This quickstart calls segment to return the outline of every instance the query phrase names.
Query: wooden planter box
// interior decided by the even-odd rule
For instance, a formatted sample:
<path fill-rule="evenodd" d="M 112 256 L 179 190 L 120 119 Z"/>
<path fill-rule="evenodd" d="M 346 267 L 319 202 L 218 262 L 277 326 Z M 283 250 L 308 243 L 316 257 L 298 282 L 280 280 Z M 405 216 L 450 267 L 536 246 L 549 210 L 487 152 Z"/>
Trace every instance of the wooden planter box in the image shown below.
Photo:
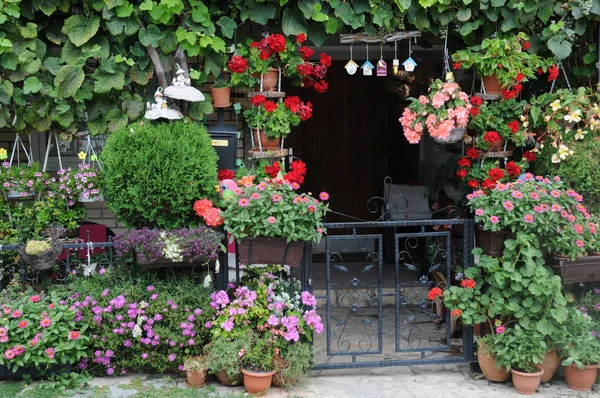
<path fill-rule="evenodd" d="M 589 256 L 581 257 L 577 258 L 573 261 L 567 258 L 561 258 L 553 256 L 549 256 L 549 265 L 554 269 L 555 274 L 561 277 L 563 285 L 584 282 L 589 282 L 600 281 L 600 255 L 591 255 Z"/>
<path fill-rule="evenodd" d="M 159 259 L 155 262 L 149 261 L 145 259 L 140 255 L 137 255 L 136 259 L 138 264 L 142 268 L 146 269 L 163 268 L 175 268 L 192 267 L 198 264 L 195 262 L 188 262 L 188 258 L 184 257 L 184 262 L 174 262 L 171 260 L 164 258 L 165 257 Z"/>
<path fill-rule="evenodd" d="M 283 238 L 267 238 L 259 237 L 257 238 L 245 238 L 238 244 L 239 256 L 239 262 L 246 265 L 251 264 L 282 264 L 296 267 L 300 266 L 302 260 L 304 249 L 304 241 L 299 241 L 287 243 Z"/>

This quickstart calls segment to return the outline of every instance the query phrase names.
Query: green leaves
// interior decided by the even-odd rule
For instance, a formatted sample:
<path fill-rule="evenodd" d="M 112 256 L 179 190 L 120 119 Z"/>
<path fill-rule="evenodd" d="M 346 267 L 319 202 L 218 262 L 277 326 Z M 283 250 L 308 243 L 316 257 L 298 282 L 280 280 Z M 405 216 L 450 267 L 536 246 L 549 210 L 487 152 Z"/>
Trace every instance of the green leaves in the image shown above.
<path fill-rule="evenodd" d="M 28 39 L 32 39 L 36 37 L 37 37 L 37 25 L 34 23 L 28 22 L 25 27 L 21 26 L 19 29 L 20 34 L 23 38 Z"/>
<path fill-rule="evenodd" d="M 457 12 L 456 16 L 459 21 L 464 21 L 462 22 L 468 21 L 471 17 L 471 9 L 467 8 L 466 9 L 462 9 Z"/>
<path fill-rule="evenodd" d="M 104 71 L 99 68 L 92 75 L 94 82 L 94 93 L 107 93 L 114 89 L 118 91 L 122 90 L 125 83 L 125 77 L 124 73 L 120 71 L 116 71 L 113 73 L 109 73 Z"/>
<path fill-rule="evenodd" d="M 283 14 L 282 19 L 282 30 L 285 35 L 298 35 L 302 33 L 306 33 L 308 28 L 306 20 L 302 13 L 299 9 L 294 7 L 295 8 L 286 8 Z"/>
<path fill-rule="evenodd" d="M 558 60 L 562 60 L 566 58 L 570 55 L 572 50 L 572 46 L 570 42 L 566 38 L 564 34 L 560 34 L 552 37 L 548 40 L 547 45 L 552 52 Z"/>
<path fill-rule="evenodd" d="M 152 24 L 145 28 L 141 29 L 139 33 L 139 38 L 141 43 L 145 46 L 151 46 L 155 48 L 159 46 L 159 42 L 163 37 L 163 36 L 159 28 L 156 25 Z"/>
<path fill-rule="evenodd" d="M 29 77 L 24 81 L 23 92 L 24 94 L 28 94 L 37 93 L 42 88 L 42 84 L 37 77 Z"/>
<path fill-rule="evenodd" d="M 221 27 L 221 31 L 223 35 L 227 38 L 232 38 L 236 28 L 237 28 L 237 24 L 234 20 L 227 16 L 223 16 L 217 21 L 217 25 Z"/>
<path fill-rule="evenodd" d="M 63 98 L 74 96 L 83 83 L 85 76 L 81 65 L 65 65 L 59 70 L 55 79 L 54 80 L 54 84 L 58 91 L 59 96 Z"/>
<path fill-rule="evenodd" d="M 66 34 L 73 43 L 78 47 L 84 44 L 92 38 L 97 32 L 100 25 L 100 17 L 96 16 L 89 18 L 82 15 L 73 15 L 66 20 L 61 32 Z"/>

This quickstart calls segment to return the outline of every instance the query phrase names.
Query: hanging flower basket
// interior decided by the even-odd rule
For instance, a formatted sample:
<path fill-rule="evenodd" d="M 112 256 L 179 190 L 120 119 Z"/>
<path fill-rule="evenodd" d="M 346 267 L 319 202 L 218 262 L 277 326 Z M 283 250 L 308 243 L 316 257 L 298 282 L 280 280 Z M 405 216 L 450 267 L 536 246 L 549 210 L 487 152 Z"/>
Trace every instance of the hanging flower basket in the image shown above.
<path fill-rule="evenodd" d="M 7 199 L 10 200 L 30 200 L 34 198 L 36 193 L 33 191 L 10 190 L 7 194 Z"/>
<path fill-rule="evenodd" d="M 274 238 L 258 237 L 256 238 L 245 238 L 238 244 L 239 252 L 239 261 L 243 264 L 282 264 L 295 267 L 300 266 L 303 257 L 304 245 L 304 241 L 296 241 L 287 243 L 285 239 L 281 238 Z"/>
<path fill-rule="evenodd" d="M 464 136 L 466 132 L 466 127 L 458 127 L 460 128 L 455 128 L 451 130 L 446 138 L 441 137 L 437 136 L 432 136 L 433 139 L 437 142 L 441 144 L 452 144 L 457 142 L 461 140 Z"/>
<path fill-rule="evenodd" d="M 78 197 L 78 201 L 81 203 L 85 203 L 102 202 L 104 201 L 104 197 L 103 194 L 99 194 L 95 196 L 90 196 L 89 194 L 86 198 L 86 195 L 82 194 L 81 193 Z"/>
<path fill-rule="evenodd" d="M 50 250 L 47 250 L 38 254 L 31 254 L 27 253 L 26 246 L 25 244 L 20 244 L 17 246 L 17 250 L 22 259 L 34 269 L 39 271 L 46 270 L 52 268 L 55 264 L 59 256 L 62 251 L 62 246 L 59 241 L 52 240 L 50 244 Z"/>

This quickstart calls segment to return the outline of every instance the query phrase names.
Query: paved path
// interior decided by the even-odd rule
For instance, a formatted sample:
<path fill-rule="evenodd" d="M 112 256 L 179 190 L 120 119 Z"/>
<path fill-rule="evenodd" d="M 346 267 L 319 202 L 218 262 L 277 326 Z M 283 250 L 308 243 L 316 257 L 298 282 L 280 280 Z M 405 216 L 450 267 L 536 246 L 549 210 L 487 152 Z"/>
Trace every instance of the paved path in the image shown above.
<path fill-rule="evenodd" d="M 378 398 L 410 398 L 414 397 L 433 398 L 466 398 L 495 397 L 502 398 L 523 397 L 513 388 L 511 383 L 492 383 L 472 375 L 467 365 L 419 366 L 361 369 L 314 372 L 313 376 L 303 384 L 287 390 L 272 387 L 265 397 L 277 398 L 300 397 L 338 398 L 353 397 Z M 184 379 L 172 379 L 152 378 L 143 375 L 111 378 L 97 378 L 92 381 L 92 385 L 109 388 L 111 398 L 127 397 L 137 391 L 118 387 L 129 383 L 137 377 L 144 379 L 143 383 L 151 383 L 157 388 L 169 385 L 185 386 Z M 583 393 L 569 390 L 561 376 L 555 376 L 554 381 L 541 386 L 534 397 L 543 398 L 581 397 L 583 398 L 600 397 L 600 384 L 595 384 L 593 393 Z M 210 383 L 216 387 L 217 396 L 221 395 L 226 396 L 232 393 L 243 393 L 243 387 L 226 387 L 218 385 L 215 380 Z"/>

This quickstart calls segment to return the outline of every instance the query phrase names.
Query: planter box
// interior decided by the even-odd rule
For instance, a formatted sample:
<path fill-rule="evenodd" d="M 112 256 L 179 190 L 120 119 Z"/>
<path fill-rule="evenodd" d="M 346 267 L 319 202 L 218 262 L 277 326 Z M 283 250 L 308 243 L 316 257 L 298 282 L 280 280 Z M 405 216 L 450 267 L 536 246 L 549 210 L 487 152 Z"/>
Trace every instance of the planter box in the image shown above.
<path fill-rule="evenodd" d="M 29 367 L 23 367 L 19 368 L 15 373 L 6 366 L 0 366 L 0 380 L 13 380 L 17 379 L 18 380 L 22 379 L 26 376 L 29 376 L 35 379 L 44 376 L 53 375 L 57 375 L 71 372 L 71 364 L 61 365 L 58 364 L 51 367 L 47 370 L 43 371 L 37 368 Z"/>
<path fill-rule="evenodd" d="M 205 263 L 206 259 L 198 261 L 194 261 L 190 262 L 188 257 L 183 257 L 183 262 L 175 262 L 164 257 L 159 259 L 155 262 L 153 262 L 146 260 L 141 256 L 137 254 L 136 258 L 137 262 L 140 267 L 145 269 L 160 268 L 177 268 L 192 267 L 200 265 Z M 214 260 L 210 260 L 210 265 L 211 269 L 214 269 Z"/>
<path fill-rule="evenodd" d="M 269 238 L 260 237 L 256 238 L 246 238 L 241 241 L 238 246 L 239 252 L 239 262 L 246 265 L 251 264 L 282 264 L 295 267 L 300 266 L 302 260 L 304 248 L 304 241 L 299 241 L 287 243 L 283 238 Z"/>
<path fill-rule="evenodd" d="M 560 258 L 553 256 L 549 256 L 549 264 L 553 269 L 555 273 L 561 277 L 563 285 L 584 282 L 589 282 L 600 281 L 600 255 L 589 255 L 591 256 L 579 257 L 572 261 L 567 258 Z"/>

